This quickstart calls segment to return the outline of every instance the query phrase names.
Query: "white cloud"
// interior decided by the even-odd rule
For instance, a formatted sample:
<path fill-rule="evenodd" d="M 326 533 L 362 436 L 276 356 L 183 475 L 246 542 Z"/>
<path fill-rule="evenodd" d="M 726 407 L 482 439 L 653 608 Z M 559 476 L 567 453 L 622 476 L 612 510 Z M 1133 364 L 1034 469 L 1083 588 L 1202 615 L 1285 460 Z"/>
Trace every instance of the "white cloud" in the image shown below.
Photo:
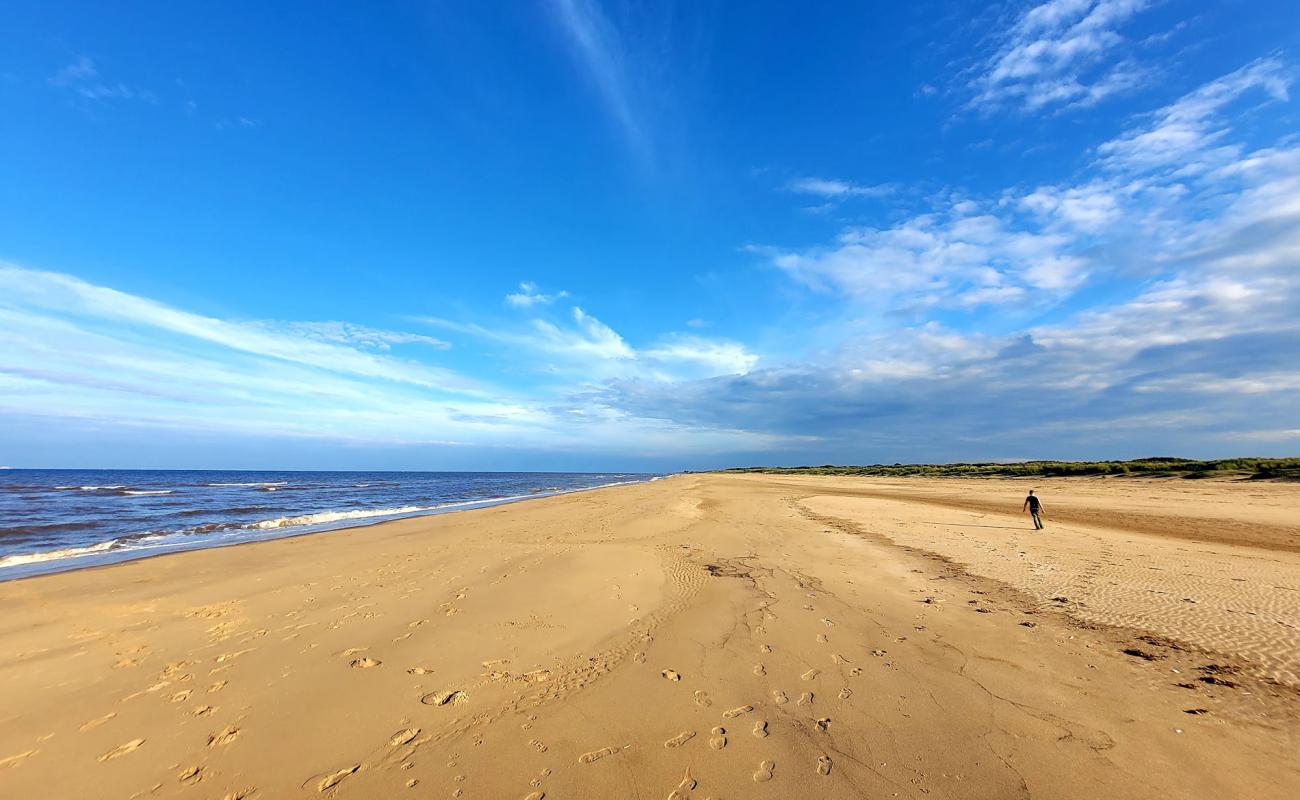
<path fill-rule="evenodd" d="M 483 325 L 429 317 L 419 318 L 431 325 L 509 346 L 518 364 L 533 364 L 536 369 L 563 373 L 584 384 L 617 378 L 638 378 L 669 383 L 676 381 L 748 372 L 760 359 L 741 343 L 689 334 L 672 334 L 660 337 L 642 347 L 634 346 L 611 327 L 578 306 L 569 309 L 569 320 L 534 318 L 527 329 Z M 535 352 L 540 358 L 518 360 L 517 353 L 521 350 Z"/>
<path fill-rule="evenodd" d="M 791 192 L 814 195 L 826 198 L 841 199 L 852 197 L 883 197 L 891 194 L 897 189 L 891 183 L 871 186 L 856 185 L 842 180 L 806 177 L 791 181 L 786 188 Z"/>
<path fill-rule="evenodd" d="M 1119 29 L 1150 5 L 1150 0 L 1050 0 L 1027 10 L 1000 38 L 1000 45 L 995 55 L 983 64 L 973 84 L 977 94 L 969 106 L 989 110 L 1013 104 L 1028 112 L 1051 106 L 1091 106 L 1111 95 L 1137 88 L 1150 78 L 1148 71 L 1129 59 L 1115 63 L 1108 58 L 1127 42 Z"/>
<path fill-rule="evenodd" d="M 541 335 L 537 341 L 541 349 L 568 356 L 575 356 L 580 359 L 617 360 L 631 359 L 635 357 L 633 349 L 612 329 L 594 317 L 586 314 L 581 308 L 574 306 L 572 312 L 575 328 L 562 328 L 544 320 L 533 320 L 534 328 Z"/>
<path fill-rule="evenodd" d="M 534 282 L 521 282 L 519 286 L 519 291 L 507 295 L 505 299 L 508 304 L 516 307 L 527 308 L 537 305 L 550 305 L 558 299 L 566 298 L 569 294 L 563 290 L 553 293 L 542 293 Z"/>
<path fill-rule="evenodd" d="M 1260 89 L 1275 101 L 1287 100 L 1291 76 L 1277 58 L 1263 58 L 1200 87 L 1155 113 L 1152 124 L 1134 128 L 1099 146 L 1097 150 L 1103 165 L 1112 169 L 1142 171 L 1173 166 L 1187 173 L 1203 170 L 1215 165 L 1206 161 L 1233 161 L 1239 152 L 1236 147 L 1212 148 L 1229 133 L 1220 119 L 1226 107 L 1252 90 Z"/>
<path fill-rule="evenodd" d="M 852 228 L 842 231 L 834 245 L 803 251 L 770 251 L 773 263 L 810 287 L 844 293 L 873 308 L 985 305 L 1023 299 L 1030 292 L 1044 292 L 1054 295 L 1076 288 L 1087 276 L 1087 261 L 1072 252 L 1073 241 L 1067 235 L 995 216 L 996 204 L 947 200 L 938 211 L 913 216 L 890 228 Z"/>

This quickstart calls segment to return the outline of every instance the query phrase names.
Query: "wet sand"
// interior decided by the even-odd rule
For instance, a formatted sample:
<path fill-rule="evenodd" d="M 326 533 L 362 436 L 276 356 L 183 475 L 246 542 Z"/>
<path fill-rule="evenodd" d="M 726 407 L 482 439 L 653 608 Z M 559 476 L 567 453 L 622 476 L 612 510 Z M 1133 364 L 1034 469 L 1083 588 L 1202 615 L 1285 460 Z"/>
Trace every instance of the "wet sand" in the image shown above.
<path fill-rule="evenodd" d="M 0 585 L 0 798 L 651 798 L 1292 797 L 1300 785 L 1300 488 L 1297 484 L 1133 479 L 901 480 L 695 474 L 661 481 L 299 538 L 181 554 Z M 1035 534 L 1019 503 L 1032 485 L 1044 499 L 1048 529 Z"/>

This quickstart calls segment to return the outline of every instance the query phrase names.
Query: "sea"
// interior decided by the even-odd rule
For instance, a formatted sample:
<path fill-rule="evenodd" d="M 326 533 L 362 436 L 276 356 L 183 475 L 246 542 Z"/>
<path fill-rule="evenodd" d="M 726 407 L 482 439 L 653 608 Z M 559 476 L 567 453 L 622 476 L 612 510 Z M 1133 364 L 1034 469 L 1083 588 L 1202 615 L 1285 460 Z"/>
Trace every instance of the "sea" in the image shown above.
<path fill-rule="evenodd" d="M 657 479 L 660 475 L 635 473 L 192 471 L 0 469 L 0 580 L 106 564 L 165 553 L 298 535 L 409 517 L 442 513 L 602 487 Z"/>

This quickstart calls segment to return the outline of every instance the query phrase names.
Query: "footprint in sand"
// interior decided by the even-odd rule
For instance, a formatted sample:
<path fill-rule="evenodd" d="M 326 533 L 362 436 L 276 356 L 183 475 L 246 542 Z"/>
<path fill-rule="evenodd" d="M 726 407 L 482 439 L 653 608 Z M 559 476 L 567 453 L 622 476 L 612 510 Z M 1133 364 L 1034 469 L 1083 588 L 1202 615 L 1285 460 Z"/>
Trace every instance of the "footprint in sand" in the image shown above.
<path fill-rule="evenodd" d="M 767 782 L 773 779 L 774 775 L 775 763 L 769 760 L 763 760 L 760 764 L 757 770 L 753 773 L 752 777 L 755 782 Z"/>
<path fill-rule="evenodd" d="M 710 747 L 716 750 L 720 750 L 726 747 L 727 743 L 726 733 L 726 729 L 722 727 L 716 727 L 712 729 L 712 737 L 709 742 Z"/>
<path fill-rule="evenodd" d="M 408 674 L 417 675 L 423 675 L 432 674 L 434 670 L 423 667 L 414 667 L 407 670 Z"/>
<path fill-rule="evenodd" d="M 0 769 L 16 766 L 39 751 L 33 749 L 8 757 L 0 758 Z"/>
<path fill-rule="evenodd" d="M 723 714 L 724 718 L 732 719 L 747 713 L 753 711 L 753 705 L 745 705 L 743 706 L 734 708 L 724 712 Z"/>
<path fill-rule="evenodd" d="M 712 700 L 705 691 L 697 690 L 694 694 L 694 700 L 696 704 L 702 707 L 708 707 L 712 705 Z"/>
<path fill-rule="evenodd" d="M 187 700 L 192 693 L 192 690 L 182 690 L 184 691 L 176 692 L 169 697 L 169 701 L 172 703 L 179 703 Z"/>
<path fill-rule="evenodd" d="M 682 779 L 674 790 L 668 795 L 668 800 L 691 800 L 691 791 L 696 788 L 697 784 L 687 768 Z"/>
<path fill-rule="evenodd" d="M 79 731 L 84 732 L 96 728 L 102 725 L 112 719 L 116 716 L 116 712 L 111 712 L 103 716 L 89 721 L 80 726 Z"/>
<path fill-rule="evenodd" d="M 546 796 L 545 792 L 541 791 L 535 791 L 530 793 L 526 796 L 524 800 L 543 800 Z"/>
<path fill-rule="evenodd" d="M 832 627 L 836 624 L 832 620 L 825 618 L 821 619 L 821 621 L 826 627 Z"/>
<path fill-rule="evenodd" d="M 642 664 L 646 662 L 647 658 L 645 652 L 637 652 L 633 657 L 634 663 Z"/>
<path fill-rule="evenodd" d="M 766 675 L 766 671 L 763 664 L 756 664 L 753 668 L 753 673 L 757 676 L 762 676 Z"/>
<path fill-rule="evenodd" d="M 531 739 L 529 743 L 538 753 L 545 753 L 549 749 L 547 745 L 539 740 Z"/>
<path fill-rule="evenodd" d="M 222 654 L 213 659 L 217 663 L 222 663 L 234 660 L 248 653 L 253 652 L 254 648 L 246 649 Z"/>
<path fill-rule="evenodd" d="M 801 679 L 805 681 L 810 681 L 816 679 L 821 672 L 813 667 L 801 675 Z"/>
<path fill-rule="evenodd" d="M 207 747 L 214 747 L 227 745 L 234 741 L 240 734 L 240 729 L 231 726 L 227 726 L 220 731 L 209 735 L 207 743 Z"/>
<path fill-rule="evenodd" d="M 407 744 L 414 740 L 420 734 L 420 729 L 414 728 L 412 729 L 406 729 L 399 731 L 391 736 L 389 742 L 389 747 L 395 747 Z"/>
<path fill-rule="evenodd" d="M 681 746 L 696 736 L 696 731 L 683 731 L 664 742 L 664 747 L 671 749 L 676 748 Z"/>
<path fill-rule="evenodd" d="M 209 715 L 215 710 L 213 706 L 209 705 L 202 705 L 195 708 L 191 711 L 191 715 L 197 717 L 201 717 Z"/>
<path fill-rule="evenodd" d="M 781 705 L 788 703 L 789 699 L 788 695 L 784 691 L 778 690 L 773 690 L 772 694 L 773 700 L 776 704 Z"/>
<path fill-rule="evenodd" d="M 844 664 L 849 663 L 847 658 L 839 654 L 832 654 L 831 658 L 834 663 L 839 664 Z"/>
<path fill-rule="evenodd" d="M 682 676 L 674 670 L 668 669 L 661 670 L 661 675 L 667 680 L 675 682 L 680 681 Z"/>
<path fill-rule="evenodd" d="M 339 785 L 345 779 L 355 773 L 360 769 L 360 764 L 341 769 L 325 777 L 317 783 L 317 790 L 322 793 Z"/>
<path fill-rule="evenodd" d="M 766 654 L 773 652 L 772 646 L 768 644 L 764 644 L 760 646 L 760 652 Z"/>
<path fill-rule="evenodd" d="M 218 692 L 227 687 L 228 681 L 222 680 L 213 683 L 208 687 L 207 692 L 212 693 Z"/>
<path fill-rule="evenodd" d="M 810 705 L 814 703 L 814 694 L 811 692 L 803 692 L 801 695 L 797 703 L 799 705 Z"/>
<path fill-rule="evenodd" d="M 817 774 L 825 776 L 830 774 L 832 767 L 832 761 L 827 755 L 823 755 L 818 758 L 816 769 Z"/>
<path fill-rule="evenodd" d="M 768 722 L 765 720 L 756 721 L 753 731 L 753 735 L 758 738 L 764 738 L 769 735 L 768 728 Z"/>
<path fill-rule="evenodd" d="M 841 700 L 847 700 L 853 693 L 850 688 L 845 687 L 839 691 L 838 695 Z"/>
<path fill-rule="evenodd" d="M 448 691 L 436 692 L 427 694 L 421 697 L 421 703 L 426 705 L 439 706 L 462 704 L 468 702 L 468 696 L 465 692 L 458 690 L 452 690 Z"/>
<path fill-rule="evenodd" d="M 618 752 L 614 747 L 605 747 L 598 750 L 589 752 L 582 755 L 578 759 L 580 763 L 587 764 L 593 763 Z"/>
<path fill-rule="evenodd" d="M 819 731 L 824 733 L 827 732 L 831 723 L 831 718 L 826 717 L 816 719 L 815 723 Z"/>
<path fill-rule="evenodd" d="M 816 634 L 816 641 L 819 643 L 826 643 L 829 641 L 827 635 L 823 633 Z"/>
<path fill-rule="evenodd" d="M 199 766 L 192 766 L 181 771 L 177 776 L 178 781 L 185 785 L 191 785 L 200 782 L 203 778 L 203 767 Z"/>
<path fill-rule="evenodd" d="M 383 663 L 378 660 L 367 657 L 363 658 L 355 659 L 350 663 L 351 667 L 358 669 L 366 669 L 379 666 Z"/>
<path fill-rule="evenodd" d="M 97 761 L 102 763 L 128 754 L 139 748 L 145 741 L 145 739 L 135 739 L 99 756 Z"/>

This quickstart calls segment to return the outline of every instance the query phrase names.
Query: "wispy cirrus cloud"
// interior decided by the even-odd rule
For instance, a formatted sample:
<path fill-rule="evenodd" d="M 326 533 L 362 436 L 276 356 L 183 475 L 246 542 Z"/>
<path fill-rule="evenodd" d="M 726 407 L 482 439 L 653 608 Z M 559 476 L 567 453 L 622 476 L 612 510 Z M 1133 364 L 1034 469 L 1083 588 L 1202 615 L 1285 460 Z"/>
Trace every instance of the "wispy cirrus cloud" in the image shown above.
<path fill-rule="evenodd" d="M 626 51 L 619 31 L 606 15 L 597 0 L 548 0 L 551 12 L 565 34 L 574 56 L 599 94 L 608 113 L 619 127 L 630 148 L 643 157 L 649 155 L 650 141 L 645 122 L 635 103 L 636 91 L 629 72 Z"/>
<path fill-rule="evenodd" d="M 766 447 L 781 438 L 739 430 L 729 425 L 701 427 L 638 417 L 588 401 L 589 385 L 602 374 L 575 369 L 582 379 L 556 386 L 511 390 L 463 375 L 426 359 L 440 354 L 446 343 L 428 335 L 343 322 L 239 321 L 203 315 L 61 274 L 0 263 L 0 432 L 30 431 L 53 424 L 99 436 L 105 431 L 168 431 L 170 435 L 255 436 L 265 440 L 312 439 L 369 445 L 464 447 L 602 452 L 614 457 L 631 452 L 693 453 Z M 636 363 L 639 375 L 653 377 L 656 365 L 699 364 L 699 369 L 673 372 L 674 377 L 711 375 L 727 364 L 724 344 L 667 339 L 658 350 L 637 351 L 606 324 L 574 307 L 568 324 L 541 320 L 497 340 L 583 365 Z M 483 338 L 495 335 L 483 325 L 444 325 Z M 403 358 L 389 352 L 403 346 Z"/>
<path fill-rule="evenodd" d="M 156 94 L 150 90 L 116 81 L 105 80 L 100 74 L 96 65 L 92 59 L 82 55 L 60 69 L 47 80 L 50 85 L 69 91 L 83 98 L 99 101 L 108 100 L 137 100 L 155 104 L 158 99 Z"/>
<path fill-rule="evenodd" d="M 1051 107 L 1092 106 L 1106 98 L 1138 87 L 1151 79 L 1151 70 L 1130 58 L 1115 60 L 1112 56 L 1123 49 L 1127 41 L 1121 29 L 1152 4 L 1151 0 L 1049 0 L 1025 11 L 998 39 L 997 51 L 980 66 L 972 84 L 975 94 L 968 107 L 987 110 L 1010 106 L 1029 112 Z"/>

